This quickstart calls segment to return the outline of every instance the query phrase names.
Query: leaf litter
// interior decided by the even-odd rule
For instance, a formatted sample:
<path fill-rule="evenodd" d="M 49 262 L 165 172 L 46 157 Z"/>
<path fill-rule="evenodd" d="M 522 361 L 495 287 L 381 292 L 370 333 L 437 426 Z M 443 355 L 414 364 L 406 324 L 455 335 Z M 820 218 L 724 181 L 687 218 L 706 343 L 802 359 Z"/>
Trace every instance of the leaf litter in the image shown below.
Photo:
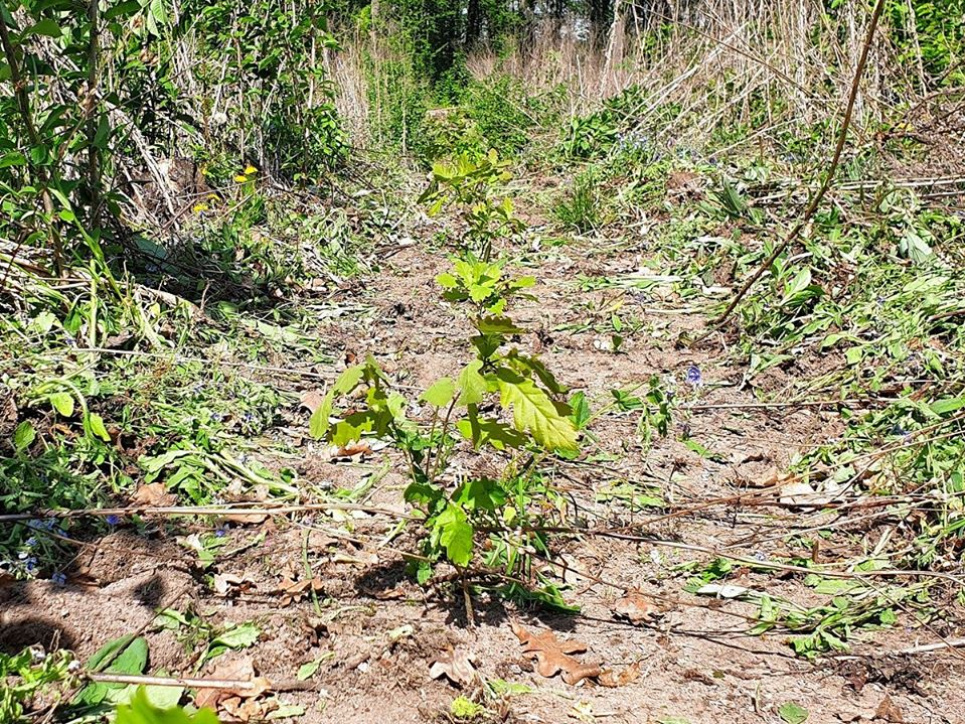
<path fill-rule="evenodd" d="M 536 672 L 547 679 L 559 674 L 565 683 L 574 686 L 586 679 L 596 680 L 601 686 L 610 687 L 624 686 L 639 678 L 640 672 L 639 662 L 632 664 L 619 673 L 603 668 L 602 664 L 582 662 L 572 655 L 586 653 L 588 648 L 585 643 L 575 640 L 559 640 L 551 629 L 535 634 L 514 621 L 511 628 L 523 647 L 522 654 L 536 661 Z"/>
<path fill-rule="evenodd" d="M 462 687 L 468 687 L 478 680 L 478 675 L 474 663 L 476 659 L 475 655 L 457 646 L 438 657 L 431 665 L 429 673 L 431 679 L 438 679 L 444 676 L 454 683 Z"/>

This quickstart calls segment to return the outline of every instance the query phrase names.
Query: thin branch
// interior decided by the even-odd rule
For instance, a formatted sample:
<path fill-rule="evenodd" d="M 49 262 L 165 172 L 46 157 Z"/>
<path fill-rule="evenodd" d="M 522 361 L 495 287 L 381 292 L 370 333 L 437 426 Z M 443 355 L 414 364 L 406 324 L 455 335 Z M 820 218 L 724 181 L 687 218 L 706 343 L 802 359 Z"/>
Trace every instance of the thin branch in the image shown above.
<path fill-rule="evenodd" d="M 264 690 L 265 681 L 251 680 L 207 679 L 172 677 L 162 677 L 143 675 L 134 675 L 91 673 L 84 676 L 92 682 L 127 684 L 139 686 L 183 687 L 198 689 L 219 689 L 245 691 L 260 691 Z M 316 684 L 311 681 L 292 681 L 268 682 L 271 691 L 286 691 L 309 690 L 316 688 Z"/>
<path fill-rule="evenodd" d="M 798 239 L 813 217 L 831 186 L 841 159 L 852 121 L 854 108 L 875 32 L 885 4 L 885 0 L 877 0 L 869 25 L 859 61 L 855 72 L 843 122 L 835 150 L 823 182 L 817 193 L 813 196 L 805 211 L 804 215 L 784 240 L 773 251 L 749 278 L 721 315 L 712 322 L 714 326 L 722 325 L 753 286 L 774 262 L 792 243 Z"/>
<path fill-rule="evenodd" d="M 118 507 L 112 508 L 38 511 L 30 513 L 24 513 L 0 515 L 0 523 L 19 522 L 47 518 L 70 519 L 83 517 L 132 516 L 176 516 L 231 515 L 235 516 L 250 515 L 282 515 L 301 512 L 326 511 L 358 511 L 400 519 L 414 519 L 409 515 L 403 512 L 386 508 L 344 503 L 314 503 L 316 504 L 245 506 L 211 506 L 203 507 L 181 506 L 154 507 L 148 506 Z"/>

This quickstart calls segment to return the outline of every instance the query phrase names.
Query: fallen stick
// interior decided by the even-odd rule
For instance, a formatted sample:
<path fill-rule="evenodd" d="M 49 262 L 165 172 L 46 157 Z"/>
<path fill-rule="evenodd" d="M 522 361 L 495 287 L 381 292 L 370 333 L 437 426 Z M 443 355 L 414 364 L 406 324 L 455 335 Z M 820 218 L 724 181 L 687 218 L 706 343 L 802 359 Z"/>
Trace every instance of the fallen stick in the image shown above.
<path fill-rule="evenodd" d="M 188 506 L 153 507 L 145 506 L 70 510 L 56 510 L 27 513 L 0 515 L 0 523 L 50 518 L 104 517 L 111 516 L 125 517 L 134 515 L 147 516 L 210 515 L 280 515 L 301 512 L 324 511 L 358 511 L 389 516 L 400 519 L 413 519 L 410 515 L 392 509 L 345 503 L 319 503 L 315 504 L 240 507 L 222 506 L 194 507 Z"/>
<path fill-rule="evenodd" d="M 151 686 L 174 687 L 182 687 L 198 689 L 219 689 L 245 691 L 260 690 L 266 690 L 264 685 L 267 680 L 260 678 L 254 681 L 250 680 L 205 679 L 174 677 L 159 677 L 153 676 L 91 673 L 84 676 L 89 680 L 100 683 L 112 683 Z M 268 681 L 270 691 L 287 691 L 310 690 L 315 688 L 315 684 L 309 680 L 304 681 L 294 680 L 286 680 L 275 683 Z"/>

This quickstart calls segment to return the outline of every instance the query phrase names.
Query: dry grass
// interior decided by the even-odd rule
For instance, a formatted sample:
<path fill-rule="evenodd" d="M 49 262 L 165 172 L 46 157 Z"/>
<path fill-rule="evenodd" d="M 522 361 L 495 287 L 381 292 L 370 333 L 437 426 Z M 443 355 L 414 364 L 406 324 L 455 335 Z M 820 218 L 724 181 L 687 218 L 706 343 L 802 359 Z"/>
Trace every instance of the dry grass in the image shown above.
<path fill-rule="evenodd" d="M 662 117 L 657 134 L 697 143 L 720 125 L 740 123 L 761 130 L 800 123 L 806 125 L 828 118 L 829 111 L 842 106 L 850 85 L 868 19 L 868 9 L 858 3 L 844 3 L 835 19 L 829 18 L 820 0 L 707 0 L 679 10 L 673 18 L 653 15 L 648 19 L 622 13 L 601 44 L 593 45 L 573 23 L 543 24 L 533 37 L 503 43 L 500 53 L 482 46 L 466 57 L 467 70 L 479 80 L 505 74 L 520 81 L 529 94 L 538 95 L 561 88 L 567 92 L 558 95 L 570 116 L 581 116 L 633 85 L 643 90 L 646 104 L 639 109 L 640 119 L 672 104 L 678 109 L 672 118 Z M 335 86 L 339 113 L 359 145 L 379 144 L 386 99 L 408 91 L 405 85 L 416 81 L 398 71 L 408 60 L 385 36 L 354 32 L 344 36 L 341 49 L 324 57 Z M 894 107 L 913 103 L 929 82 L 920 66 L 899 64 L 890 38 L 896 30 L 882 20 L 855 106 L 855 125 L 857 129 L 893 116 Z M 900 30 L 913 35 L 912 26 Z"/>
<path fill-rule="evenodd" d="M 673 18 L 652 17 L 649 24 L 632 16 L 624 16 L 612 27 L 602 47 L 595 47 L 564 26 L 544 26 L 534 39 L 499 55 L 487 50 L 475 51 L 467 60 L 469 70 L 479 80 L 501 72 L 520 79 L 533 94 L 562 86 L 566 88 L 570 114 L 581 115 L 634 84 L 645 90 L 650 103 L 640 111 L 643 115 L 667 103 L 679 103 L 678 123 L 666 129 L 668 133 L 706 134 L 725 119 L 770 126 L 786 121 L 812 122 L 827 117 L 828 109 L 840 104 L 850 84 L 867 21 L 867 11 L 854 2 L 845 4 L 833 25 L 817 0 L 775 0 L 766 4 L 755 0 L 719 0 L 701 3 Z M 861 123 L 884 118 L 898 98 L 907 103 L 915 69 L 902 68 L 895 62 L 887 28 L 883 28 L 877 38 L 857 105 L 856 119 Z"/>

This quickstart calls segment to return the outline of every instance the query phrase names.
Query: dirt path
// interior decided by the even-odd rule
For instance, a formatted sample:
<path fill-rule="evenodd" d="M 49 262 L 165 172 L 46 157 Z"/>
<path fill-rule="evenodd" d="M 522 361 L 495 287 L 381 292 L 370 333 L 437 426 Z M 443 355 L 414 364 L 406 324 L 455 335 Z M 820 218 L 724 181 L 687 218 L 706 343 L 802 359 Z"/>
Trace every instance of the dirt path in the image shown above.
<path fill-rule="evenodd" d="M 195 555 L 176 542 L 177 530 L 159 525 L 144 537 L 124 528 L 80 551 L 92 587 L 56 587 L 42 580 L 6 589 L 2 602 L 5 639 L 47 637 L 59 630 L 61 643 L 86 658 L 111 637 L 147 630 L 153 671 L 190 673 L 195 661 L 173 632 L 150 629 L 156 608 L 192 609 L 210 623 L 255 621 L 262 632 L 256 645 L 220 660 L 251 659 L 257 671 L 274 681 L 291 680 L 301 664 L 319 661 L 313 690 L 281 693 L 279 700 L 304 706 L 300 723 L 445 721 L 457 688 L 429 677 L 430 664 L 455 646 L 472 651 L 481 677 L 525 686 L 490 708 L 495 719 L 524 722 L 781 722 L 780 707 L 792 701 L 810 712 L 808 721 L 965 722 L 965 697 L 956 682 L 964 669 L 953 653 L 881 658 L 880 653 L 913 645 L 920 632 L 897 628 L 855 636 L 849 658 L 808 661 L 794 655 L 782 634 L 747 636 L 760 610 L 759 603 L 691 595 L 683 585 L 719 554 L 762 562 L 811 555 L 822 562 L 845 560 L 873 546 L 881 531 L 850 528 L 834 517 L 775 503 L 772 486 L 797 451 L 840 434 L 838 416 L 812 408 L 735 408 L 757 402 L 738 367 L 730 365 L 724 339 L 713 338 L 696 351 L 680 347 L 676 340 L 704 327 L 702 316 L 682 313 L 678 299 L 610 290 L 583 291 L 578 279 L 636 272 L 641 260 L 618 250 L 605 254 L 594 241 L 580 240 L 534 254 L 539 302 L 523 304 L 517 317 L 539 333 L 520 340 L 522 348 L 542 355 L 565 385 L 585 392 L 593 409 L 612 401 L 611 390 L 645 385 L 652 375 L 675 380 L 679 403 L 670 435 L 643 447 L 637 432 L 641 412 L 610 412 L 593 421 L 587 453 L 580 461 L 561 462 L 545 474 L 572 499 L 578 525 L 650 539 L 638 542 L 591 535 L 558 544 L 558 556 L 570 569 L 543 564 L 544 573 L 566 584 L 566 601 L 581 606 L 579 615 L 547 615 L 485 595 L 474 602 L 475 628 L 468 626 L 463 598 L 444 586 L 422 589 L 413 583 L 396 549 L 412 549 L 409 532 L 380 547 L 394 523 L 383 517 L 359 514 L 346 527 L 327 515 L 230 527 L 227 550 L 204 572 L 194 566 Z M 462 326 L 439 299 L 434 277 L 445 265 L 444 254 L 417 244 L 394 255 L 354 300 L 370 312 L 324 324 L 319 334 L 332 340 L 334 356 L 374 354 L 394 378 L 421 390 L 440 375 L 456 373 L 468 358 Z M 510 621 L 582 640 L 591 659 L 619 671 L 639 662 L 640 676 L 623 687 L 573 686 L 539 676 L 522 653 Z M 403 511 L 399 458 L 389 450 L 353 462 L 333 461 L 321 446 L 302 441 L 298 469 L 304 483 L 351 489 L 373 475 L 366 502 Z M 812 607 L 828 600 L 802 584 L 803 574 L 737 565 L 723 583 Z M 306 562 L 320 583 L 316 608 L 309 591 L 290 602 L 277 592 L 287 577 L 303 580 Z M 614 613 L 627 590 L 648 596 L 648 620 L 633 624 Z M 834 524 L 841 530 L 813 552 L 789 542 L 789 533 Z M 675 516 L 625 504 L 627 495 L 649 495 L 693 514 Z M 616 312 L 627 325 L 619 352 L 614 354 L 607 326 Z M 466 462 L 480 473 L 497 464 L 483 457 Z M 692 365 L 702 372 L 699 387 L 685 382 Z"/>

